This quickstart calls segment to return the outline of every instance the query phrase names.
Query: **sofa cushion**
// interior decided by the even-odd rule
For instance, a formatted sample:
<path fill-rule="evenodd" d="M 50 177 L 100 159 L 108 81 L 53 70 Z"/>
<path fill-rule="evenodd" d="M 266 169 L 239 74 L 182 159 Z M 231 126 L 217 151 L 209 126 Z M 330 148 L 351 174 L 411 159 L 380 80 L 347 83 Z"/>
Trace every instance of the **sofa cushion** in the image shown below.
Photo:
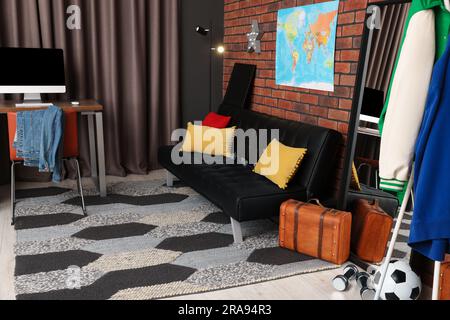
<path fill-rule="evenodd" d="M 231 120 L 231 117 L 227 116 L 223 116 L 218 114 L 214 112 L 210 112 L 206 117 L 202 124 L 204 126 L 220 129 L 224 129 L 227 128 Z"/>
<path fill-rule="evenodd" d="M 202 153 L 207 155 L 220 156 L 233 157 L 233 144 L 236 128 L 219 129 L 205 126 L 198 126 L 188 122 L 187 132 L 181 149 L 184 152 L 195 152 Z"/>
<path fill-rule="evenodd" d="M 296 185 L 290 187 L 285 190 L 281 190 L 274 184 L 265 178 L 252 172 L 253 167 L 234 164 L 235 165 L 175 165 L 171 160 L 171 156 L 173 147 L 162 147 L 159 151 L 159 160 L 162 165 L 183 181 L 187 182 L 192 188 L 207 198 L 235 219 L 241 222 L 273 217 L 278 215 L 281 204 L 289 198 L 305 201 L 306 197 L 306 190 Z"/>
<path fill-rule="evenodd" d="M 297 173 L 302 162 L 308 150 L 301 148 L 293 148 L 283 145 L 275 138 L 267 148 L 259 160 L 255 167 L 254 172 L 265 177 L 277 185 L 281 189 L 285 190 Z"/>

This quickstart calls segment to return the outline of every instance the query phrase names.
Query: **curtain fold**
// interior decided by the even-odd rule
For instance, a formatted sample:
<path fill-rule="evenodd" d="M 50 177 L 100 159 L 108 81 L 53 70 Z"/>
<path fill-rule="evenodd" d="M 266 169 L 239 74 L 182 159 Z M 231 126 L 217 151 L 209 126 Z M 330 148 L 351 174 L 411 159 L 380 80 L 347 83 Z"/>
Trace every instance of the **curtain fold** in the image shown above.
<path fill-rule="evenodd" d="M 404 4 L 396 4 L 383 6 L 381 10 L 381 29 L 375 31 L 372 46 L 371 59 L 368 70 L 367 87 L 383 91 L 386 96 L 388 90 L 396 60 L 399 50 L 404 31 L 405 24 L 411 4 L 408 3 Z"/>
<path fill-rule="evenodd" d="M 104 105 L 105 138 L 107 174 L 122 176 L 128 174 L 145 174 L 150 170 L 157 168 L 157 150 L 159 146 L 170 143 L 171 132 L 180 126 L 179 79 L 179 49 L 178 0 L 0 0 L 0 46 L 44 48 L 64 48 L 66 62 L 67 94 L 63 96 L 49 96 L 53 99 L 64 99 L 77 100 L 94 98 Z M 89 154 L 86 125 L 83 121 L 80 125 L 80 147 L 83 171 L 85 175 L 89 174 Z M 66 10 L 69 5 L 77 5 L 81 8 L 82 30 L 69 30 L 66 26 L 67 15 Z M 16 97 L 2 97 L 11 99 Z"/>

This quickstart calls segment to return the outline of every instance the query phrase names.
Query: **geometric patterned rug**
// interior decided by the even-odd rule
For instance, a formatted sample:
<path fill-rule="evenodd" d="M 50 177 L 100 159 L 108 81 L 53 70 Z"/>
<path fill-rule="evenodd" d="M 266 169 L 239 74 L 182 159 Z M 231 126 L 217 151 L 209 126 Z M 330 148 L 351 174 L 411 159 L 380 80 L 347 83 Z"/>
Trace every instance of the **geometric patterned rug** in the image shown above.
<path fill-rule="evenodd" d="M 413 217 L 413 213 L 409 212 L 406 212 L 400 230 L 398 238 L 396 243 L 395 250 L 393 255 L 393 259 L 400 260 L 405 260 L 409 261 L 411 257 L 412 251 L 408 244 L 409 242 L 411 225 Z M 397 221 L 395 218 L 394 225 Z"/>
<path fill-rule="evenodd" d="M 18 195 L 16 231 L 17 229 L 15 284 L 17 300 L 149 300 L 212 291 L 258 283 L 292 276 L 337 268 L 335 265 L 282 249 L 278 247 L 278 226 L 273 221 L 267 220 L 243 223 L 245 241 L 237 246 L 233 242 L 230 220 L 219 209 L 191 189 L 177 183 L 174 188 L 167 188 L 164 181 L 160 179 L 140 182 L 119 183 L 108 186 L 109 197 L 99 198 L 94 190 L 86 190 L 86 203 L 89 216 L 85 218 L 80 211 L 78 194 L 71 189 L 53 188 L 18 191 Z"/>

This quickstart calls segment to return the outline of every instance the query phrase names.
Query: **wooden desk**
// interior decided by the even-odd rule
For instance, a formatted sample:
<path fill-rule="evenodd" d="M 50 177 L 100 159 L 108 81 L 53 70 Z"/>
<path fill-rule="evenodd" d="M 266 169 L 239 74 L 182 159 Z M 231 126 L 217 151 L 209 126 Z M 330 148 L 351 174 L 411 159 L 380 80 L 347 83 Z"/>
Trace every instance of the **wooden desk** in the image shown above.
<path fill-rule="evenodd" d="M 74 106 L 69 102 L 48 102 L 54 104 L 63 109 L 63 111 L 71 111 L 76 110 L 81 113 L 84 112 L 102 112 L 105 108 L 94 100 L 81 100 L 79 106 Z M 32 111 L 41 110 L 45 110 L 47 107 L 37 108 L 16 108 L 16 102 L 12 102 L 6 101 L 8 102 L 0 102 L 0 114 L 3 114 L 13 112 Z"/>
<path fill-rule="evenodd" d="M 104 134 L 103 113 L 104 107 L 94 100 L 81 100 L 79 106 L 74 106 L 69 102 L 51 102 L 66 111 L 75 111 L 88 118 L 88 128 L 90 151 L 90 157 L 92 177 L 96 180 L 101 197 L 107 197 L 105 157 Z M 15 106 L 16 102 L 8 102 L 0 102 L 0 114 L 5 114 L 13 112 L 33 111 L 46 109 L 45 107 L 39 108 L 18 108 Z"/>

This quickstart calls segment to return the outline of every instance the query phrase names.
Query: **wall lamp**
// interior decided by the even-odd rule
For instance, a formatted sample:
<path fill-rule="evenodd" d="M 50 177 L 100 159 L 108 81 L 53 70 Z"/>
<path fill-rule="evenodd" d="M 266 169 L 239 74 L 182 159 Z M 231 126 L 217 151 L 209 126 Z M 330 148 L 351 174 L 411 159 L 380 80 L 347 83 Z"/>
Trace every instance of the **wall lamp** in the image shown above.
<path fill-rule="evenodd" d="M 209 35 L 208 34 L 210 31 L 210 29 L 205 28 L 201 26 L 196 26 L 195 31 L 199 34 L 203 36 Z"/>
<path fill-rule="evenodd" d="M 214 67 L 217 62 L 222 59 L 222 55 L 226 52 L 226 48 L 220 42 L 215 44 L 213 21 L 210 21 L 210 26 L 207 28 L 197 25 L 195 28 L 195 32 L 204 37 L 208 36 L 209 43 L 210 47 L 209 61 L 210 65 L 210 79 L 211 79 L 210 83 L 212 83 L 215 75 L 215 69 Z M 214 86 L 210 85 L 210 99 L 209 103 L 210 111 L 212 111 L 212 101 L 214 94 L 214 90 L 215 92 Z M 211 54 L 212 51 L 215 54 Z"/>
<path fill-rule="evenodd" d="M 203 36 L 207 36 L 210 32 L 211 34 L 212 29 L 208 28 L 205 28 L 201 26 L 196 26 L 195 29 L 195 31 L 199 34 Z M 219 45 L 219 46 L 210 48 L 212 49 L 210 50 L 217 53 L 221 55 L 225 53 L 225 48 L 223 45 Z M 211 38 L 211 42 L 213 41 Z M 212 43 L 211 44 L 212 46 Z"/>
<path fill-rule="evenodd" d="M 218 54 L 224 54 L 226 50 L 224 46 L 222 45 L 218 46 L 214 48 L 211 48 L 211 51 L 213 51 L 217 53 Z"/>

